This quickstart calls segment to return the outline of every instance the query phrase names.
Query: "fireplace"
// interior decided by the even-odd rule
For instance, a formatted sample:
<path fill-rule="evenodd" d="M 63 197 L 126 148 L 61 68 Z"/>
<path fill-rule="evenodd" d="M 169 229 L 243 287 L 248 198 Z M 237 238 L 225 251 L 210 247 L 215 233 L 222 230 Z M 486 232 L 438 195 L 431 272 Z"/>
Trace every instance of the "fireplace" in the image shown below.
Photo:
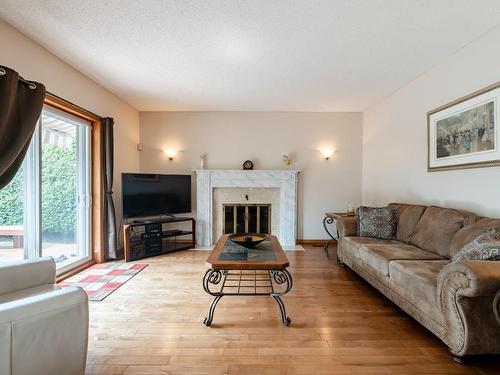
<path fill-rule="evenodd" d="M 196 178 L 197 204 L 196 208 L 197 216 L 197 230 L 196 235 L 198 247 L 212 246 L 224 232 L 225 218 L 224 205 L 234 205 L 249 206 L 250 214 L 254 206 L 271 206 L 267 215 L 272 217 L 269 223 L 270 233 L 277 236 L 282 246 L 291 247 L 296 245 L 297 223 L 297 187 L 299 170 L 196 170 Z M 233 212 L 233 231 L 234 229 L 234 210 Z"/>
<path fill-rule="evenodd" d="M 223 204 L 223 233 L 227 234 L 238 233 L 256 233 L 271 234 L 271 204 Z"/>

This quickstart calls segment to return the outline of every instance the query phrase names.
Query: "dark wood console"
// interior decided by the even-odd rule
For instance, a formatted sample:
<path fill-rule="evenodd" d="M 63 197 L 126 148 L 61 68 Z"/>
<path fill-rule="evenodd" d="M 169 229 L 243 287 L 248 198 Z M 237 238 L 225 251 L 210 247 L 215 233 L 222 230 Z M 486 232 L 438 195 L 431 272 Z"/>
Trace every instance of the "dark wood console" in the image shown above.
<path fill-rule="evenodd" d="M 124 254 L 126 262 L 188 249 L 195 247 L 196 240 L 195 239 L 195 218 L 172 218 L 160 220 L 147 220 L 139 222 L 135 222 L 123 225 L 124 239 Z M 176 228 L 172 224 L 191 221 L 191 230 L 183 230 Z"/>

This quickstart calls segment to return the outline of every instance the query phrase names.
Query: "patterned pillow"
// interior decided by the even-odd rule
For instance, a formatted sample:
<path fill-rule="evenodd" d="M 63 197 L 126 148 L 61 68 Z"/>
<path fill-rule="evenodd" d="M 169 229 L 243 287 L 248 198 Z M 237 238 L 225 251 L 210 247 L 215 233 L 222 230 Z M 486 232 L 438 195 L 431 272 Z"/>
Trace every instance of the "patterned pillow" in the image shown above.
<path fill-rule="evenodd" d="M 397 228 L 397 207 L 385 207 L 377 208 L 361 206 L 357 211 L 357 228 L 358 236 L 385 239 L 394 239 Z"/>
<path fill-rule="evenodd" d="M 500 229 L 493 227 L 486 232 L 478 236 L 474 240 L 467 244 L 452 257 L 451 261 L 454 262 L 466 260 L 492 260 L 490 261 L 500 260 Z"/>

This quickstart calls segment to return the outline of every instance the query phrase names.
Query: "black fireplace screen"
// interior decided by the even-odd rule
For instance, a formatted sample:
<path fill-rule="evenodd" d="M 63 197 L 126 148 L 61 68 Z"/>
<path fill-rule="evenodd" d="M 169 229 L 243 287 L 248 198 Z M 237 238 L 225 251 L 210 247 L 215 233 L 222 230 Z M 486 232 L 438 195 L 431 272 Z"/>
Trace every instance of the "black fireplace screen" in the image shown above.
<path fill-rule="evenodd" d="M 258 233 L 271 234 L 271 205 L 267 204 L 225 204 L 223 207 L 224 216 L 223 227 L 225 234 L 240 233 Z"/>

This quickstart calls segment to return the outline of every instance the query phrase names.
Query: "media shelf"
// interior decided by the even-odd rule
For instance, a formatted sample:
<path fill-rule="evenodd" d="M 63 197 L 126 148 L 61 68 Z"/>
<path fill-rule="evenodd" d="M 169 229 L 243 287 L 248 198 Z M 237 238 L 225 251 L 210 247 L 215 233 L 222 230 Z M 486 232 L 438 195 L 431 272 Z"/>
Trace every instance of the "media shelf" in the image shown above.
<path fill-rule="evenodd" d="M 124 236 L 124 253 L 126 262 L 188 249 L 194 248 L 195 244 L 195 219 L 190 217 L 186 218 L 171 218 L 159 220 L 149 220 L 133 222 L 123 226 Z M 191 222 L 191 230 L 182 230 L 177 228 L 173 228 L 172 223 Z"/>

